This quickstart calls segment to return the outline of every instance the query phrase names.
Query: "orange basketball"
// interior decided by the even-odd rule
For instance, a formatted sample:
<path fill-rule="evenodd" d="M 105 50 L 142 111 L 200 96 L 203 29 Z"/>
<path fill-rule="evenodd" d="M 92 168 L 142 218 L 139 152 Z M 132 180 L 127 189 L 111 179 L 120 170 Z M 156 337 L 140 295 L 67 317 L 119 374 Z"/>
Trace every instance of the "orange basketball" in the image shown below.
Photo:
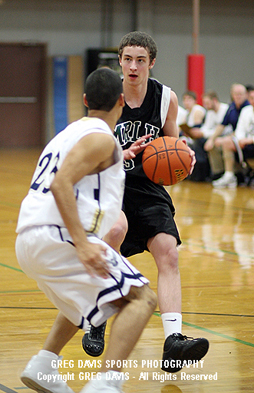
<path fill-rule="evenodd" d="M 189 173 L 192 159 L 188 148 L 186 144 L 180 140 L 174 137 L 164 136 L 165 137 L 160 137 L 152 141 L 144 150 L 142 159 L 143 169 L 148 178 L 157 184 L 164 185 L 173 185 L 181 181 L 187 177 Z"/>

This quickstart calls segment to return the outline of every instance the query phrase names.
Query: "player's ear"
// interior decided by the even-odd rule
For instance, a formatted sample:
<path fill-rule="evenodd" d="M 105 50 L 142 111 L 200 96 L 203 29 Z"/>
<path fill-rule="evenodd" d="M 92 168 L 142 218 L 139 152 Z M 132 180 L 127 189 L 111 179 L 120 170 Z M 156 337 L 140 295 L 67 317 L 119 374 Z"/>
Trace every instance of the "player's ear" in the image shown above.
<path fill-rule="evenodd" d="M 156 59 L 155 57 L 151 63 L 150 62 L 149 69 L 152 69 L 153 68 L 155 64 Z"/>
<path fill-rule="evenodd" d="M 118 55 L 118 58 L 120 66 L 122 66 L 122 59 L 120 55 Z"/>
<path fill-rule="evenodd" d="M 125 94 L 121 93 L 119 99 L 120 106 L 123 107 L 125 106 L 125 102 L 124 95 Z"/>
<path fill-rule="evenodd" d="M 84 94 L 83 97 L 83 101 L 85 106 L 88 108 L 88 104 L 86 96 L 86 94 Z"/>

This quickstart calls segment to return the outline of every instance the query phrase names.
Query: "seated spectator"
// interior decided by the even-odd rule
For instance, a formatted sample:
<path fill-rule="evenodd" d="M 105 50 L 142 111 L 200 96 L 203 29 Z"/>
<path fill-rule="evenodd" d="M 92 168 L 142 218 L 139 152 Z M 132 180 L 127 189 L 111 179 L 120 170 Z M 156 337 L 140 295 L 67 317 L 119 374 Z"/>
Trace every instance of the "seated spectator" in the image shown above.
<path fill-rule="evenodd" d="M 223 120 L 229 105 L 225 103 L 221 103 L 216 92 L 212 90 L 208 90 L 203 96 L 203 105 L 207 111 L 204 123 L 201 128 L 203 137 L 208 138 L 214 133 L 216 126 L 222 122 Z"/>
<path fill-rule="evenodd" d="M 206 112 L 205 108 L 197 104 L 197 100 L 196 93 L 192 91 L 186 91 L 183 95 L 183 103 L 184 107 L 187 111 L 187 115 L 184 123 L 180 124 L 181 133 L 180 135 L 186 139 L 188 145 L 195 151 L 196 157 L 196 163 L 192 174 L 188 179 L 195 181 L 203 181 L 209 176 L 210 170 L 207 155 L 204 151 L 203 147 L 204 141 L 200 139 L 194 137 L 195 130 L 199 132 L 205 117 Z"/>
<path fill-rule="evenodd" d="M 206 110 L 202 106 L 197 104 L 197 97 L 195 92 L 191 91 L 186 91 L 183 95 L 183 105 L 187 113 L 185 120 L 180 126 L 184 133 L 184 125 L 186 125 L 191 128 L 195 127 L 199 128 L 202 124 L 206 113 Z"/>
<path fill-rule="evenodd" d="M 241 164 L 245 161 L 251 158 L 254 158 L 254 86 L 253 89 L 249 91 L 249 97 L 250 105 L 245 106 L 241 111 L 237 124 L 237 126 L 234 134 L 223 138 L 219 138 L 214 142 L 222 146 L 224 159 L 225 159 L 225 172 L 223 176 L 218 180 L 213 182 L 214 187 L 219 188 L 227 187 L 231 188 L 235 188 L 237 185 L 237 179 L 234 173 L 234 162 L 231 158 L 232 153 L 236 156 L 236 160 Z"/>
<path fill-rule="evenodd" d="M 228 135 L 232 135 L 236 128 L 241 109 L 250 104 L 247 98 L 247 91 L 244 85 L 238 84 L 233 84 L 231 87 L 231 91 L 232 103 L 230 104 L 222 122 L 222 123 L 217 126 L 213 135 L 211 135 L 205 143 L 204 146 L 205 151 L 209 152 L 213 149 L 218 149 L 222 152 L 222 146 L 224 138 Z M 217 184 L 222 182 L 222 187 L 227 187 L 228 185 L 235 184 L 235 188 L 237 185 L 237 180 L 235 176 L 232 177 L 225 173 L 220 179 L 214 181 L 213 183 L 214 187 Z M 231 157 L 225 157 L 223 151 L 223 160 L 224 168 L 220 168 L 221 172 L 224 172 L 225 164 L 225 159 L 231 159 L 234 163 L 234 156 L 233 152 L 226 152 Z"/>
<path fill-rule="evenodd" d="M 203 149 L 205 143 L 207 139 L 213 135 L 217 126 L 222 123 L 225 115 L 228 108 L 228 104 L 220 102 L 217 93 L 212 90 L 208 90 L 203 96 L 203 105 L 207 111 L 204 123 L 199 130 L 194 128 L 193 131 L 192 138 L 198 137 L 200 138 L 204 138 Z M 211 176 L 213 180 L 221 176 L 224 171 L 224 165 L 221 150 L 217 149 L 213 149 L 208 152 L 208 157 L 211 170 Z"/>

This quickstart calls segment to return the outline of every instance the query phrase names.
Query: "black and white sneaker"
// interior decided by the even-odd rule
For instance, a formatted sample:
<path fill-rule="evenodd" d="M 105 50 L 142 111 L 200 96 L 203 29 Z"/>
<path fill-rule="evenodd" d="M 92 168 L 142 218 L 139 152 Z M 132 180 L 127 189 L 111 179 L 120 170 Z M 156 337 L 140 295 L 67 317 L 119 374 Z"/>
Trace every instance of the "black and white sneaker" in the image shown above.
<path fill-rule="evenodd" d="M 103 353 L 104 349 L 105 341 L 104 343 L 104 338 L 106 326 L 107 321 L 101 325 L 97 327 L 92 326 L 94 325 L 89 324 L 89 326 L 87 330 L 82 339 L 82 345 L 85 352 L 89 355 L 94 357 L 98 357 L 99 356 Z"/>
<path fill-rule="evenodd" d="M 203 338 L 195 338 L 197 339 L 190 338 L 179 333 L 174 333 L 167 337 L 164 344 L 163 360 L 161 370 L 172 373 L 179 371 L 187 364 L 189 364 L 192 362 L 201 360 L 205 356 L 208 351 L 209 347 L 209 343 L 207 339 Z"/>

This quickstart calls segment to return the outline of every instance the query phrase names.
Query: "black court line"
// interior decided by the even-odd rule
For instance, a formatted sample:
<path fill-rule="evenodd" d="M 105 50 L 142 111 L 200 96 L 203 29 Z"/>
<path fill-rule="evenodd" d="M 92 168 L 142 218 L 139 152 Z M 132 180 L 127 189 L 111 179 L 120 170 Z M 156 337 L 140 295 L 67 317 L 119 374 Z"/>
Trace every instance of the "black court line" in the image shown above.
<path fill-rule="evenodd" d="M 197 312 L 182 312 L 182 314 L 189 315 L 199 315 L 216 316 L 235 317 L 254 318 L 254 315 L 243 314 L 217 313 Z M 53 307 L 43 307 L 17 306 L 0 306 L 0 309 L 18 309 L 37 310 L 57 310 L 57 308 Z M 158 310 L 153 313 L 157 314 L 160 314 L 160 311 Z"/>
<path fill-rule="evenodd" d="M 193 315 L 200 315 L 217 316 L 221 316 L 238 317 L 247 317 L 254 318 L 254 315 L 236 314 L 217 313 L 213 313 L 197 312 L 182 312 L 182 314 Z"/>
<path fill-rule="evenodd" d="M 214 316 L 218 316 L 235 317 L 245 317 L 254 318 L 254 315 L 242 314 L 233 314 L 219 313 L 215 313 L 197 312 L 182 312 L 182 314 L 189 315 L 201 315 Z M 158 310 L 153 313 L 160 314 L 160 311 Z"/>
<path fill-rule="evenodd" d="M 17 393 L 17 392 L 1 384 L 0 385 L 0 391 L 2 391 L 6 393 Z"/>

